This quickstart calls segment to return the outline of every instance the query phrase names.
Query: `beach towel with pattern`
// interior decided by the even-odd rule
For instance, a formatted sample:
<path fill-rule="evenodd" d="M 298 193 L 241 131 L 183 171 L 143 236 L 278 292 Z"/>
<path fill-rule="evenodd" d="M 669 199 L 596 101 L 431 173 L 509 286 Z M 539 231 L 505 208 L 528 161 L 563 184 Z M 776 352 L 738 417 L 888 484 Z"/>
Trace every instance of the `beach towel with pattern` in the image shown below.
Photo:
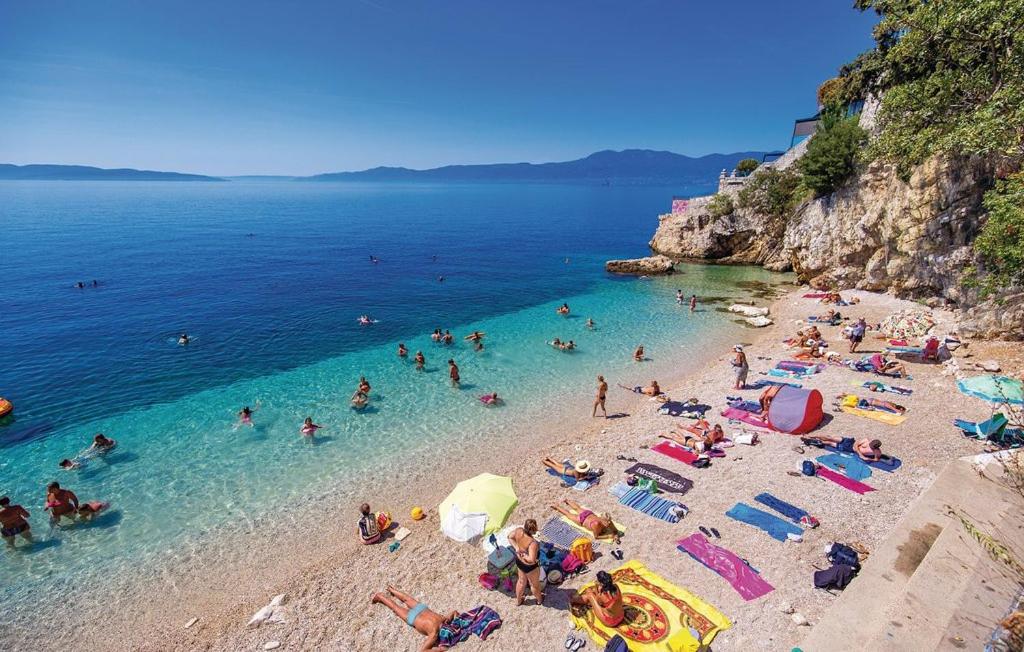
<path fill-rule="evenodd" d="M 688 512 L 688 508 L 680 503 L 668 500 L 652 494 L 643 489 L 633 488 L 618 500 L 621 504 L 648 515 L 670 523 L 676 523 Z"/>
<path fill-rule="evenodd" d="M 572 545 L 580 536 L 579 529 L 571 526 L 562 517 L 553 517 L 543 525 L 539 533 L 539 537 L 560 548 L 569 549 Z M 596 541 L 593 545 L 595 547 L 599 545 Z"/>
<path fill-rule="evenodd" d="M 439 635 L 439 648 L 449 648 L 468 639 L 472 635 L 476 635 L 482 640 L 486 640 L 490 634 L 503 625 L 499 614 L 489 607 L 482 605 L 469 611 L 458 615 L 449 623 L 442 626 Z"/>
<path fill-rule="evenodd" d="M 826 467 L 818 466 L 816 469 L 816 475 L 831 481 L 849 490 L 859 494 L 864 494 L 876 489 L 868 485 L 840 474 Z"/>
<path fill-rule="evenodd" d="M 870 410 L 843 405 L 839 407 L 843 412 L 857 416 L 874 420 L 891 425 L 901 425 L 906 419 L 906 415 L 902 414 L 897 414 L 875 410 Z"/>
<path fill-rule="evenodd" d="M 704 535 L 696 533 L 677 542 L 677 549 L 688 554 L 694 559 L 726 580 L 745 601 L 754 600 L 774 590 L 773 586 L 763 579 L 760 575 L 741 559 L 729 550 L 710 543 Z"/>
<path fill-rule="evenodd" d="M 760 529 L 778 541 L 785 542 L 788 534 L 803 535 L 803 530 L 790 523 L 767 512 L 760 510 L 741 502 L 726 512 L 726 516 Z"/>
<path fill-rule="evenodd" d="M 871 468 L 859 458 L 859 456 L 840 453 L 831 453 L 815 458 L 819 463 L 852 479 L 860 481 L 871 476 Z"/>
<path fill-rule="evenodd" d="M 754 497 L 755 500 L 781 514 L 794 523 L 799 523 L 802 518 L 810 515 L 806 511 L 780 499 L 767 492 L 763 492 Z"/>
<path fill-rule="evenodd" d="M 570 618 L 574 625 L 587 633 L 601 650 L 615 635 L 621 636 L 632 652 L 694 652 L 709 649 L 718 633 L 732 626 L 728 618 L 714 607 L 683 588 L 674 585 L 651 571 L 639 561 L 631 560 L 611 573 L 613 580 L 622 593 L 625 610 L 624 620 L 616 627 L 607 627 L 587 607 L 571 607 Z M 579 593 L 596 586 L 596 581 L 580 587 Z"/>
<path fill-rule="evenodd" d="M 683 495 L 693 487 L 692 481 L 673 472 L 653 464 L 637 463 L 625 470 L 626 474 L 655 481 L 658 486 L 659 491 Z"/>

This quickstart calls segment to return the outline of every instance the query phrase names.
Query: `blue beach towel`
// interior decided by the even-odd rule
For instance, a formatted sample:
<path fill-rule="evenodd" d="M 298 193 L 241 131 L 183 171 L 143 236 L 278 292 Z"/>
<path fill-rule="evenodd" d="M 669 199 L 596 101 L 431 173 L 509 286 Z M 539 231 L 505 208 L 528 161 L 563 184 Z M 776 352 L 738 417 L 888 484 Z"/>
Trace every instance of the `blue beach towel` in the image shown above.
<path fill-rule="evenodd" d="M 888 456 L 884 456 L 882 460 L 869 462 L 858 458 L 861 463 L 876 469 L 888 472 L 892 472 L 898 469 L 902 466 L 902 462 L 899 458 Z M 842 453 L 834 446 L 822 446 L 823 450 L 829 451 L 835 453 Z"/>
<path fill-rule="evenodd" d="M 733 401 L 729 402 L 730 407 L 756 414 L 761 414 L 761 404 L 757 401 L 748 401 L 740 400 L 738 401 Z"/>
<path fill-rule="evenodd" d="M 808 516 L 808 512 L 782 500 L 766 492 L 754 496 L 756 501 L 780 513 L 795 523 L 799 523 L 801 518 Z"/>
<path fill-rule="evenodd" d="M 565 474 L 560 473 L 553 469 L 545 467 L 548 474 L 561 480 L 569 487 L 573 487 L 577 484 L 577 480 L 574 478 Z"/>
<path fill-rule="evenodd" d="M 818 462 L 833 470 L 843 474 L 852 479 L 860 481 L 871 476 L 871 469 L 868 464 L 855 455 L 845 454 L 836 452 L 820 456 L 816 458 Z"/>
<path fill-rule="evenodd" d="M 747 389 L 760 389 L 772 386 L 789 386 L 797 388 L 802 388 L 802 385 L 798 383 L 793 383 L 763 379 L 758 379 L 756 382 L 745 385 Z"/>
<path fill-rule="evenodd" d="M 680 518 L 678 511 L 680 507 L 684 510 L 683 515 L 689 510 L 682 504 L 653 495 L 642 489 L 634 488 L 619 499 L 620 504 L 624 505 L 648 515 L 670 523 L 677 523 Z"/>
<path fill-rule="evenodd" d="M 624 481 L 620 481 L 608 489 L 608 493 L 614 496 L 615 498 L 620 499 L 635 487 L 632 487 Z"/>
<path fill-rule="evenodd" d="M 544 524 L 539 533 L 540 537 L 558 547 L 566 549 L 570 549 L 574 541 L 584 536 L 580 531 L 574 528 L 558 517 L 554 517 Z M 595 541 L 591 544 L 595 548 L 599 546 L 599 542 Z"/>
<path fill-rule="evenodd" d="M 778 517 L 743 503 L 738 503 L 726 512 L 726 516 L 762 530 L 778 541 L 785 542 L 788 534 L 803 535 L 802 529 Z"/>

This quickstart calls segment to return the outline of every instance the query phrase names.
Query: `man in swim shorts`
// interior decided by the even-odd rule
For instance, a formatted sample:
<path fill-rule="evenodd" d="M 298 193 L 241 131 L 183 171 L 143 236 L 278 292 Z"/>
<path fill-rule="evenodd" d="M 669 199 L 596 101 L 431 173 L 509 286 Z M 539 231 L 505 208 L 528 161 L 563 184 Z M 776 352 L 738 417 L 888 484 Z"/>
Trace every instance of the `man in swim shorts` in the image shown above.
<path fill-rule="evenodd" d="M 9 497 L 4 496 L 0 498 L 0 534 L 10 548 L 15 548 L 15 537 L 19 535 L 30 544 L 33 542 L 30 526 L 27 520 L 30 516 L 29 512 L 20 505 L 11 505 Z"/>
<path fill-rule="evenodd" d="M 869 462 L 883 461 L 885 457 L 881 451 L 881 441 L 877 439 L 860 438 L 856 440 L 851 437 L 840 438 L 826 435 L 819 435 L 812 438 L 805 438 L 805 442 L 811 443 L 816 442 L 833 446 L 840 452 L 857 454 L 863 460 Z"/>
<path fill-rule="evenodd" d="M 420 652 L 429 652 L 446 649 L 447 645 L 442 647 L 441 634 L 442 627 L 449 624 L 458 616 L 458 612 L 452 612 L 445 616 L 433 611 L 424 603 L 418 602 L 411 596 L 389 585 L 385 591 L 374 594 L 371 600 L 371 604 L 382 604 L 388 607 L 392 612 L 425 637 L 426 639 L 420 648 Z"/>

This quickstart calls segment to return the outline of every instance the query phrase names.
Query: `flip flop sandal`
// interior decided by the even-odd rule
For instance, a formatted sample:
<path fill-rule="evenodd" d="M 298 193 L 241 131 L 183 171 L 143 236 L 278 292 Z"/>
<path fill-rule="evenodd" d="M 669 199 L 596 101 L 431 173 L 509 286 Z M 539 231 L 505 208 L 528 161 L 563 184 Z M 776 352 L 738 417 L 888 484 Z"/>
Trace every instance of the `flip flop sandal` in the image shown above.
<path fill-rule="evenodd" d="M 797 453 L 802 454 L 806 453 L 804 447 L 797 445 L 796 445 L 792 447 L 792 450 L 796 452 Z"/>
<path fill-rule="evenodd" d="M 703 526 L 699 526 L 699 528 L 700 532 L 704 534 L 705 536 L 709 538 L 712 536 L 710 531 L 706 528 Z"/>
<path fill-rule="evenodd" d="M 578 638 L 574 643 L 571 649 L 574 652 L 579 650 L 585 646 L 587 642 L 582 638 Z"/>
<path fill-rule="evenodd" d="M 575 637 L 573 632 L 570 632 L 566 638 L 564 646 L 566 650 L 571 650 L 577 639 Z"/>
<path fill-rule="evenodd" d="M 720 539 L 722 537 L 721 536 L 718 530 L 712 527 L 713 528 L 710 528 L 712 534 L 716 539 Z"/>

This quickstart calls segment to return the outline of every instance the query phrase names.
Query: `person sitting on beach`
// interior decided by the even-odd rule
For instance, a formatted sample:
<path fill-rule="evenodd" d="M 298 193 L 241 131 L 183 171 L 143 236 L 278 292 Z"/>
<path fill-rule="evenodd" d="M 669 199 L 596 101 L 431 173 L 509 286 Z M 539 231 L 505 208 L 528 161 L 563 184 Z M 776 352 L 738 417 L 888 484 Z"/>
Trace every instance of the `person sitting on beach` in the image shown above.
<path fill-rule="evenodd" d="M 570 602 L 571 607 L 577 610 L 589 608 L 603 625 L 609 628 L 617 628 L 623 621 L 625 616 L 622 592 L 614 582 L 612 577 L 607 571 L 597 571 L 597 586 L 588 588 L 571 597 Z"/>
<path fill-rule="evenodd" d="M 445 345 L 449 345 L 453 344 L 454 340 L 454 336 L 451 334 L 450 330 L 445 330 L 444 336 L 443 336 L 442 340 Z"/>
<path fill-rule="evenodd" d="M 615 543 L 619 543 L 622 535 L 617 529 L 609 513 L 601 516 L 571 500 L 566 499 L 562 502 L 567 506 L 551 505 L 551 508 L 572 521 L 577 523 L 592 533 L 595 538 L 609 537 L 613 539 Z"/>
<path fill-rule="evenodd" d="M 377 517 L 371 510 L 369 503 L 363 503 L 360 507 L 360 511 L 361 515 L 358 522 L 358 529 L 361 542 L 365 545 L 373 544 L 379 542 L 382 538 L 382 534 L 379 528 Z"/>
<path fill-rule="evenodd" d="M 369 394 L 371 390 L 371 386 L 368 382 L 365 376 L 361 376 L 359 382 L 358 391 L 364 394 Z"/>
<path fill-rule="evenodd" d="M 323 426 L 313 423 L 312 418 L 310 417 L 306 417 L 300 430 L 300 434 L 307 437 L 313 437 L 315 433 L 318 429 L 322 428 Z"/>
<path fill-rule="evenodd" d="M 349 400 L 353 408 L 357 410 L 361 410 L 366 407 L 369 401 L 368 395 L 364 392 L 358 389 Z"/>
<path fill-rule="evenodd" d="M 634 361 L 641 362 L 645 360 L 645 352 L 643 344 L 638 345 L 634 352 L 633 357 Z"/>
<path fill-rule="evenodd" d="M 652 379 L 649 385 L 645 387 L 641 388 L 639 393 L 649 396 L 658 396 L 663 393 L 657 381 Z"/>
<path fill-rule="evenodd" d="M 534 537 L 538 530 L 537 522 L 533 519 L 527 519 L 522 527 L 517 528 L 508 535 L 508 540 L 515 553 L 515 562 L 518 573 L 518 579 L 515 589 L 516 603 L 518 607 L 524 603 L 527 585 L 531 588 L 536 604 L 543 604 L 544 595 L 541 590 L 540 578 L 541 572 L 539 561 L 539 544 Z"/>
<path fill-rule="evenodd" d="M 107 453 L 117 445 L 116 441 L 106 437 L 106 436 L 101 433 L 97 433 L 94 437 L 93 443 L 86 452 L 91 455 L 99 455 Z"/>
<path fill-rule="evenodd" d="M 875 353 L 870 358 L 870 363 L 875 373 L 886 375 L 896 375 L 902 378 L 910 377 L 906 367 L 900 360 L 889 360 L 883 353 Z"/>
<path fill-rule="evenodd" d="M 399 342 L 398 349 L 397 353 L 399 357 L 404 358 L 408 356 L 408 351 L 404 343 Z"/>
<path fill-rule="evenodd" d="M 805 332 L 805 339 L 822 340 L 822 335 L 820 331 L 816 325 L 811 325 L 809 329 Z"/>
<path fill-rule="evenodd" d="M 426 638 L 419 652 L 432 652 L 444 650 L 455 644 L 455 640 L 443 641 L 444 628 L 452 623 L 454 619 L 458 617 L 458 612 L 452 612 L 445 616 L 433 611 L 424 603 L 418 602 L 411 596 L 389 585 L 385 591 L 374 594 L 371 600 L 371 604 L 382 604 L 390 609 L 393 613 Z"/>
<path fill-rule="evenodd" d="M 588 317 L 587 321 L 586 322 L 586 328 L 593 330 L 595 327 L 595 323 L 593 319 Z"/>
<path fill-rule="evenodd" d="M 20 505 L 11 505 L 9 497 L 3 495 L 0 499 L 0 534 L 10 549 L 15 547 L 15 537 L 20 535 L 29 545 L 33 543 L 30 525 L 27 520 L 30 516 L 29 512 Z"/>
<path fill-rule="evenodd" d="M 480 397 L 480 401 L 486 405 L 490 406 L 494 406 L 499 405 L 502 401 L 498 395 L 496 391 L 491 393 Z"/>
<path fill-rule="evenodd" d="M 449 374 L 451 383 L 453 387 L 458 387 L 460 383 L 460 376 L 459 369 L 457 365 L 453 359 L 448 359 L 449 370 Z"/>
<path fill-rule="evenodd" d="M 425 357 L 422 351 L 417 351 L 414 357 L 415 366 L 417 371 L 423 371 L 425 366 Z"/>
<path fill-rule="evenodd" d="M 109 504 L 101 501 L 89 501 L 91 502 L 84 503 L 79 507 L 76 513 L 79 521 L 90 522 L 101 512 L 109 507 Z"/>
<path fill-rule="evenodd" d="M 804 438 L 804 442 L 810 445 L 821 446 L 827 445 L 834 446 L 839 452 L 854 453 L 861 459 L 868 462 L 878 462 L 888 458 L 881 453 L 881 440 L 864 438 L 856 439 L 849 437 L 837 437 L 825 435 L 818 435 L 810 438 Z"/>
<path fill-rule="evenodd" d="M 190 343 L 190 339 L 187 333 L 182 333 L 178 339 L 178 344 L 183 346 Z"/>
<path fill-rule="evenodd" d="M 254 424 L 252 420 L 252 414 L 253 410 L 248 406 L 244 406 L 238 414 L 239 418 L 238 426 L 245 425 L 250 427 L 254 427 Z"/>
<path fill-rule="evenodd" d="M 566 476 L 575 480 L 591 480 L 604 474 L 602 470 L 594 471 L 588 461 L 584 460 L 580 460 L 576 464 L 572 464 L 567 460 L 563 462 L 556 462 L 553 458 L 547 457 L 542 460 L 542 464 L 546 467 L 555 471 L 561 475 Z"/>
<path fill-rule="evenodd" d="M 49 510 L 52 522 L 58 525 L 62 517 L 68 516 L 72 521 L 79 508 L 79 502 L 77 496 L 69 490 L 61 488 L 58 482 L 51 482 L 47 487 L 45 510 Z"/>

